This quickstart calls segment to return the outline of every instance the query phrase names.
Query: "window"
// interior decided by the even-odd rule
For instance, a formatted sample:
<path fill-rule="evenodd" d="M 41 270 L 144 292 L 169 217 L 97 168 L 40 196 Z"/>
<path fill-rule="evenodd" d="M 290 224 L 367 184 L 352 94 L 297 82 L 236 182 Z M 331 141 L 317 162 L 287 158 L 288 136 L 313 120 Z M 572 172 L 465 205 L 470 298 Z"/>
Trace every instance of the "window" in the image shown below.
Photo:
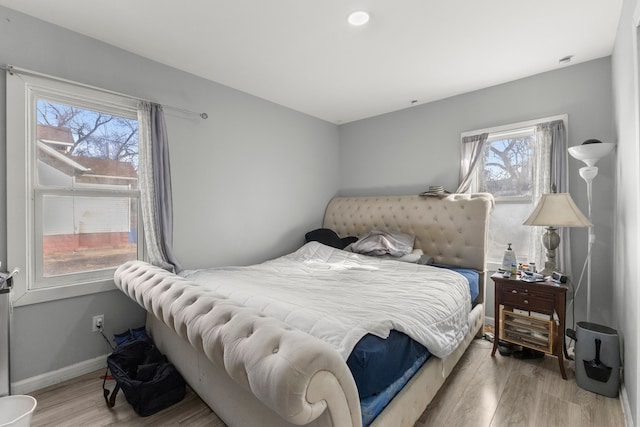
<path fill-rule="evenodd" d="M 551 145 L 540 132 L 538 125 L 560 119 L 566 122 L 565 116 L 498 127 L 480 131 L 466 132 L 463 136 L 488 133 L 471 182 L 470 192 L 487 192 L 493 194 L 495 199 L 495 206 L 490 219 L 487 260 L 489 269 L 495 270 L 501 266 L 505 248 L 511 243 L 519 262 L 527 263 L 533 261 L 542 266 L 542 250 L 539 239 L 542 232 L 536 227 L 526 227 L 521 224 L 529 216 L 541 194 L 550 191 L 551 169 Z"/>
<path fill-rule="evenodd" d="M 535 145 L 535 130 L 533 127 L 498 133 L 490 133 L 484 147 L 483 153 L 476 170 L 476 176 L 472 184 L 472 192 L 488 192 L 494 195 L 496 204 L 491 216 L 489 231 L 489 244 L 487 258 L 487 263 L 501 265 L 503 255 L 508 243 L 512 243 L 519 261 L 529 262 L 534 255 L 529 251 L 530 243 L 529 229 L 521 224 L 533 209 L 532 185 L 533 165 L 533 152 Z"/>
<path fill-rule="evenodd" d="M 132 99 L 77 85 L 38 76 L 7 74 L 7 83 L 7 177 L 12 184 L 8 190 L 8 260 L 10 268 L 17 267 L 21 270 L 15 281 L 15 298 L 18 305 L 96 292 L 113 288 L 112 279 L 115 268 L 125 261 L 142 258 L 141 230 L 139 214 L 137 102 Z"/>
<path fill-rule="evenodd" d="M 490 134 L 485 144 L 480 166 L 477 170 L 477 191 L 492 193 L 497 201 L 531 201 L 532 195 L 533 163 L 533 153 L 535 141 L 535 128 L 526 128 L 507 132 L 503 132 Z"/>

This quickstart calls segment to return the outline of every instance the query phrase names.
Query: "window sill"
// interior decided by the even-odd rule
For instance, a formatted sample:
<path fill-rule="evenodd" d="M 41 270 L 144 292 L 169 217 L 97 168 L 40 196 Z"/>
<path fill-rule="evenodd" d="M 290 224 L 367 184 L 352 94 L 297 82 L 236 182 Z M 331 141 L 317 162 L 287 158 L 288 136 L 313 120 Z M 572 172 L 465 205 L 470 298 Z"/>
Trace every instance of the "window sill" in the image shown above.
<path fill-rule="evenodd" d="M 117 289 L 112 279 L 94 282 L 84 283 L 80 283 L 64 286 L 57 286 L 52 288 L 30 289 L 26 290 L 25 283 L 14 284 L 12 303 L 14 307 L 24 306 L 34 304 L 47 302 L 108 291 Z"/>

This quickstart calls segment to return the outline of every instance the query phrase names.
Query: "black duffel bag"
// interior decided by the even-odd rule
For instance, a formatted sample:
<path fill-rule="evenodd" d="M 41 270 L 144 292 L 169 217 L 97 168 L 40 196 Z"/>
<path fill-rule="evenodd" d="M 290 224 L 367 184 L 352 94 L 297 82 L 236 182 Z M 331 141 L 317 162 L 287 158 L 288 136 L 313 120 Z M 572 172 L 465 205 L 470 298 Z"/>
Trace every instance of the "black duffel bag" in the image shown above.
<path fill-rule="evenodd" d="M 117 346 L 107 360 L 107 367 L 116 383 L 115 389 L 111 392 L 105 387 L 106 375 L 103 384 L 103 390 L 106 403 L 109 408 L 114 407 L 117 394 L 120 388 L 136 413 L 141 416 L 149 416 L 182 400 L 185 395 L 185 381 L 178 371 L 156 347 L 149 337 L 123 343 Z"/>

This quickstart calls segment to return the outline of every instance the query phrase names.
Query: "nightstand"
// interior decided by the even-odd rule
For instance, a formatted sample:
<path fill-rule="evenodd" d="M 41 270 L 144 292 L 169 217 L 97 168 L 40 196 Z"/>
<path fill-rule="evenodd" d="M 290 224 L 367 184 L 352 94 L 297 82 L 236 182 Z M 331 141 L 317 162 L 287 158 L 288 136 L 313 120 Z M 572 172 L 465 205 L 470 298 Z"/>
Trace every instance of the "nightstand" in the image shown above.
<path fill-rule="evenodd" d="M 562 378 L 567 379 L 564 364 L 563 354 L 565 337 L 566 299 L 567 285 L 550 282 L 524 282 L 519 277 L 513 278 L 504 278 L 500 273 L 495 273 L 491 277 L 495 285 L 495 336 L 493 348 L 491 355 L 495 356 L 499 339 L 518 345 L 547 353 L 557 357 Z"/>

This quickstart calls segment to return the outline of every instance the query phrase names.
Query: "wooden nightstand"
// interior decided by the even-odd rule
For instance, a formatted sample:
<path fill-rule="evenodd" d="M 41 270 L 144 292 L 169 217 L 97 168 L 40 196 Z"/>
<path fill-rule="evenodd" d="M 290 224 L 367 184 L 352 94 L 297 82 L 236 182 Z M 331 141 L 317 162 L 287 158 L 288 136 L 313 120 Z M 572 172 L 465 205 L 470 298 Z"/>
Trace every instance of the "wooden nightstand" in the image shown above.
<path fill-rule="evenodd" d="M 523 282 L 519 278 L 509 279 L 496 272 L 491 277 L 495 285 L 495 336 L 493 348 L 491 355 L 495 356 L 499 339 L 556 356 L 559 362 L 560 371 L 563 379 L 567 380 L 563 356 L 565 333 L 566 305 L 566 293 L 568 289 L 567 285 L 550 282 Z M 554 313 L 558 320 L 554 320 Z"/>

